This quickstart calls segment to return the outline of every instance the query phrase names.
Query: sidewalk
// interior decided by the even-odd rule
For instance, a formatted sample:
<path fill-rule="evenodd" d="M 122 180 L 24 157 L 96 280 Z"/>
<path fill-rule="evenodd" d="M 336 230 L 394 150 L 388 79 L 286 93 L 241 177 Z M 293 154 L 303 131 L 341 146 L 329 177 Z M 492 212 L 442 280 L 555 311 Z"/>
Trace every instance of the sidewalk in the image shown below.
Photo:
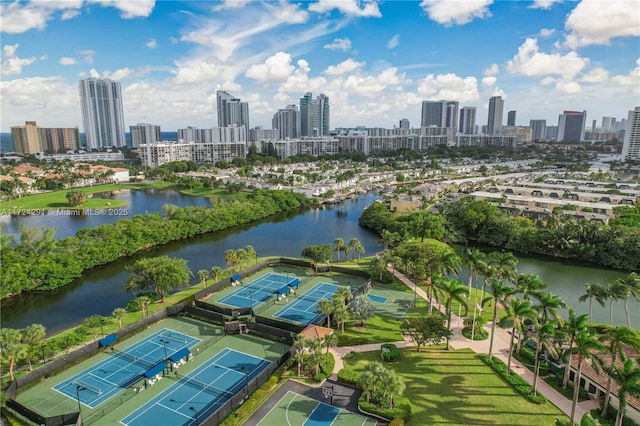
<path fill-rule="evenodd" d="M 472 341 L 462 335 L 462 319 L 453 313 L 451 322 L 453 334 L 449 345 L 455 349 L 469 348 L 479 354 L 489 354 L 490 338 L 482 341 Z M 566 398 L 545 382 L 539 378 L 537 383 L 538 391 L 568 416 L 571 415 L 572 400 Z M 335 379 L 338 371 L 344 367 L 342 356 L 350 352 L 364 352 L 380 350 L 382 344 L 368 344 L 366 345 L 330 348 L 336 360 L 334 372 L 331 377 Z M 508 360 L 508 352 L 511 336 L 508 331 L 496 325 L 493 347 L 493 355 L 499 358 L 506 364 Z M 599 406 L 599 401 L 593 400 L 579 402 L 576 408 L 576 417 L 578 424 L 584 414 Z M 416 288 L 413 282 L 405 276 L 389 267 L 388 270 L 425 300 L 428 300 L 428 295 L 421 287 Z M 520 365 L 516 360 L 512 360 L 512 371 L 521 376 L 532 385 L 534 376 L 530 370 Z M 407 341 L 393 342 L 398 348 L 414 346 L 413 342 Z M 491 331 L 491 322 L 485 326 L 486 331 Z M 433 309 L 438 309 L 437 304 L 433 304 Z M 444 314 L 444 307 L 441 307 L 440 311 Z"/>

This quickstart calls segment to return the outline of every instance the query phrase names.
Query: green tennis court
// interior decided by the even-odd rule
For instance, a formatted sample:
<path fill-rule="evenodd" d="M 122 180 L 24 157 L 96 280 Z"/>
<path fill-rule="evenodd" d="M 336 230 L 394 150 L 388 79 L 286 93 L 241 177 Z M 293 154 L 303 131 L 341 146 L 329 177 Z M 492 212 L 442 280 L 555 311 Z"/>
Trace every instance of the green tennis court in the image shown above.
<path fill-rule="evenodd" d="M 378 423 L 375 420 L 314 400 L 293 392 L 289 391 L 274 406 L 259 422 L 258 426 L 288 425 L 313 426 L 360 426 L 369 425 L 374 426 Z"/>
<path fill-rule="evenodd" d="M 412 309 L 414 304 L 414 296 L 413 292 L 401 291 L 395 289 L 390 286 L 380 285 L 374 285 L 367 294 L 370 299 L 375 303 L 375 314 L 380 315 L 387 316 L 395 318 L 404 319 Z"/>

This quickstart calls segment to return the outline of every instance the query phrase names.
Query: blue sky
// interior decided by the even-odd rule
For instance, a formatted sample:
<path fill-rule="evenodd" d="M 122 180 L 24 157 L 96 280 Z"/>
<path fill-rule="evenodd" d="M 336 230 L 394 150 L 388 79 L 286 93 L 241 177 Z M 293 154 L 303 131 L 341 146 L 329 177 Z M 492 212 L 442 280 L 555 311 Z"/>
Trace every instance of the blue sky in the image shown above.
<path fill-rule="evenodd" d="M 82 126 L 76 81 L 89 76 L 109 77 L 122 83 L 126 126 L 142 122 L 158 124 L 167 132 L 188 126 L 216 127 L 215 90 L 224 89 L 250 103 L 251 126 L 271 127 L 273 112 L 299 100 L 305 92 L 324 93 L 331 99 L 331 128 L 361 125 L 392 127 L 405 117 L 418 127 L 422 100 L 459 100 L 462 106 L 478 106 L 478 124 L 486 123 L 488 99 L 495 94 L 505 97 L 505 111 L 516 110 L 518 125 L 528 125 L 529 119 L 545 119 L 553 125 L 563 110 L 587 110 L 587 124 L 604 116 L 626 117 L 627 112 L 640 104 L 640 0 L 602 1 L 598 0 L 566 1 L 551 0 L 519 1 L 469 0 L 378 1 L 328 0 L 294 2 L 278 1 L 191 1 L 52 0 L 39 2 L 1 1 L 1 132 L 30 119 L 49 127 Z"/>

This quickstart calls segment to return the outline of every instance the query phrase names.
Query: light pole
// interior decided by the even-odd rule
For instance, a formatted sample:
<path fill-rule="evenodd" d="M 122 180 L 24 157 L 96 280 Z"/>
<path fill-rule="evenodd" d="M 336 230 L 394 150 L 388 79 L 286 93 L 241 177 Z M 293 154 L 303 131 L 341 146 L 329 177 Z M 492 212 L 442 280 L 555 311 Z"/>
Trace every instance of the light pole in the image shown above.
<path fill-rule="evenodd" d="M 42 355 L 43 365 L 46 364 L 45 349 L 45 345 L 41 345 Z"/>
<path fill-rule="evenodd" d="M 198 418 L 198 412 L 196 408 L 192 406 L 190 406 L 189 409 L 190 410 L 194 412 L 195 424 L 195 426 L 197 426 L 199 425 Z"/>
<path fill-rule="evenodd" d="M 244 398 L 244 399 L 248 399 L 248 386 L 249 384 L 248 373 L 245 366 L 240 367 L 245 376 Z"/>
<path fill-rule="evenodd" d="M 82 418 L 81 404 L 79 392 L 82 390 L 85 390 L 86 388 L 80 385 L 77 385 L 76 387 L 76 391 L 78 406 L 79 415 L 80 419 L 80 425 L 84 424 L 83 423 Z"/>
<path fill-rule="evenodd" d="M 169 342 L 163 339 L 158 340 L 162 343 L 163 343 L 164 351 L 165 364 L 165 368 L 163 370 L 163 377 L 165 374 L 165 372 L 167 368 L 168 362 L 167 352 L 166 345 Z"/>
<path fill-rule="evenodd" d="M 288 286 L 289 282 L 289 272 L 287 271 L 285 271 L 286 275 L 286 283 Z"/>

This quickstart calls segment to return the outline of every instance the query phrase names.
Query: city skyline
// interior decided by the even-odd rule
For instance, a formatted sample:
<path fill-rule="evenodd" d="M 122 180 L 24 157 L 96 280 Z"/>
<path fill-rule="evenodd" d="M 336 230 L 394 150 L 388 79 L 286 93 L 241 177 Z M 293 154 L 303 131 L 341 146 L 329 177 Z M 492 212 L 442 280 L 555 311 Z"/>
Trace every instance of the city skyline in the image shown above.
<path fill-rule="evenodd" d="M 2 133 L 29 120 L 47 127 L 83 126 L 77 91 L 78 80 L 90 77 L 110 78 L 121 83 L 126 128 L 137 123 L 154 123 L 169 131 L 190 126 L 205 128 L 217 125 L 216 91 L 227 91 L 250 105 L 251 126 L 271 127 L 274 112 L 297 103 L 306 92 L 322 93 L 331 99 L 331 128 L 361 126 L 393 127 L 404 117 L 414 126 L 420 123 L 422 101 L 449 100 L 459 102 L 459 107 L 477 107 L 476 124 L 488 123 L 488 98 L 502 95 L 505 111 L 517 111 L 517 125 L 527 125 L 531 119 L 542 119 L 553 125 L 564 110 L 588 111 L 588 116 L 600 122 L 605 117 L 624 118 L 637 105 L 640 94 L 639 23 L 636 17 L 640 1 L 604 2 L 600 1 L 562 2 L 551 0 L 517 2 L 425 0 L 421 2 L 357 2 L 353 0 L 296 3 L 231 1 L 225 2 L 172 2 L 84 3 L 80 0 L 63 2 L 5 2 L 0 5 L 2 36 Z"/>

